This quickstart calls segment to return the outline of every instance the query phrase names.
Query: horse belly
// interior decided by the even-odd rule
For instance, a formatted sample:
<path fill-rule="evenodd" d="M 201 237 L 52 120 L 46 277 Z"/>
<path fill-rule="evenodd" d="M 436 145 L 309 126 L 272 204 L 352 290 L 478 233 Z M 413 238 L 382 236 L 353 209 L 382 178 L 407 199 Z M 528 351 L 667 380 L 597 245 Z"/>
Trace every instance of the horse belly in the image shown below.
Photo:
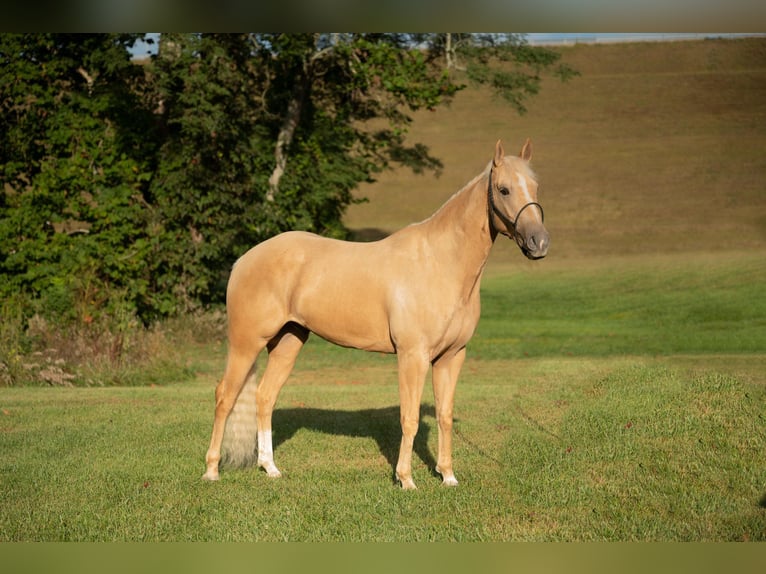
<path fill-rule="evenodd" d="M 327 317 L 320 320 L 308 320 L 305 324 L 313 332 L 325 339 L 337 345 L 370 351 L 393 353 L 394 349 L 386 331 L 380 329 L 378 324 L 362 320 L 357 316 L 351 316 L 340 313 L 333 316 L 330 321 Z"/>
<path fill-rule="evenodd" d="M 291 303 L 293 319 L 326 340 L 342 346 L 389 353 L 394 351 L 390 336 L 385 293 L 382 285 L 376 282 L 365 266 L 349 265 L 341 269 L 337 265 L 308 265 L 296 284 Z"/>
<path fill-rule="evenodd" d="M 301 300 L 294 310 L 295 320 L 326 340 L 342 346 L 381 352 L 394 352 L 389 335 L 387 317 L 379 306 L 369 301 L 363 301 L 347 296 L 325 297 Z"/>

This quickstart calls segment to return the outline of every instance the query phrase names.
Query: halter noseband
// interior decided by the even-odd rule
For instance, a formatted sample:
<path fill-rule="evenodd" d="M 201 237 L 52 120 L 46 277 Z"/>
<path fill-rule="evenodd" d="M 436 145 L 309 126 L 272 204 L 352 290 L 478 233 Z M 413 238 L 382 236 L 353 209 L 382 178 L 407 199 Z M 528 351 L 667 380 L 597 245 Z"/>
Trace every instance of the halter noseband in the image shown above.
<path fill-rule="evenodd" d="M 497 208 L 494 202 L 494 195 L 492 187 L 492 174 L 493 168 L 490 167 L 488 182 L 488 216 L 490 228 L 496 235 L 498 232 L 492 220 L 492 214 L 497 215 L 505 225 L 508 230 L 516 237 L 516 226 L 519 219 L 524 210 L 531 206 L 536 206 L 540 209 L 541 215 L 541 221 L 544 221 L 544 211 L 542 206 L 536 202 L 529 202 L 521 207 L 512 221 L 499 210 Z"/>

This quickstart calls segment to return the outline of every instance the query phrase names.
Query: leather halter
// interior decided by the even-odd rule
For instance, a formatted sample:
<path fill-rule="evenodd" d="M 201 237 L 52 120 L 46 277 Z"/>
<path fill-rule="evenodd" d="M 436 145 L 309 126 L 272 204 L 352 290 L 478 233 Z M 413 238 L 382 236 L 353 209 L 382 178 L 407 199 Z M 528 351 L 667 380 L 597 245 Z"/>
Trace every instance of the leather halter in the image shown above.
<path fill-rule="evenodd" d="M 516 238 L 517 237 L 516 228 L 517 223 L 521 215 L 525 209 L 531 206 L 536 206 L 540 209 L 541 217 L 541 221 L 544 222 L 544 211 L 542 206 L 536 202 L 529 202 L 521 207 L 512 222 L 504 213 L 497 209 L 494 200 L 494 195 L 492 185 L 492 179 L 493 165 L 490 169 L 488 180 L 488 215 L 490 230 L 496 234 L 499 233 L 493 222 L 492 215 L 496 214 L 504 224 L 509 232 Z"/>

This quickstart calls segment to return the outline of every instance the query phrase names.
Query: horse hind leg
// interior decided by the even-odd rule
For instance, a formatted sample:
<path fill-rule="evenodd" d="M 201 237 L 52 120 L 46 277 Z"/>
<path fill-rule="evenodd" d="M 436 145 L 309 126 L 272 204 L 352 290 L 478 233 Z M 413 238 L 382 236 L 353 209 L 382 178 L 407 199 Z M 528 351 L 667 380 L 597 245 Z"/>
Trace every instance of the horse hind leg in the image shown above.
<path fill-rule="evenodd" d="M 256 460 L 257 443 L 256 404 L 255 394 L 257 390 L 256 365 L 254 364 L 250 371 L 233 407 L 227 418 L 221 448 L 221 466 L 231 468 L 245 468 L 251 466 Z"/>
<path fill-rule="evenodd" d="M 269 477 L 280 477 L 281 473 L 274 462 L 272 442 L 272 414 L 280 391 L 292 371 L 296 359 L 309 335 L 309 331 L 296 323 L 288 323 L 268 345 L 269 358 L 263 377 L 256 391 L 258 438 L 258 466 L 263 467 Z"/>
<path fill-rule="evenodd" d="M 248 350 L 235 347 L 230 348 L 224 375 L 215 390 L 215 411 L 213 427 L 210 443 L 206 456 L 206 470 L 202 479 L 214 481 L 219 479 L 219 464 L 221 460 L 222 445 L 229 417 L 235 405 L 240 399 L 243 389 L 250 379 L 251 370 L 259 353 L 267 343 L 263 343 Z M 237 428 L 236 433 L 241 439 L 246 436 L 243 428 Z M 247 449 L 241 446 L 237 451 L 242 452 Z M 230 460 L 238 456 L 229 456 Z M 229 451 L 232 445 L 227 445 Z M 228 429 L 232 431 L 232 425 Z M 243 402 L 248 402 L 243 398 Z"/>

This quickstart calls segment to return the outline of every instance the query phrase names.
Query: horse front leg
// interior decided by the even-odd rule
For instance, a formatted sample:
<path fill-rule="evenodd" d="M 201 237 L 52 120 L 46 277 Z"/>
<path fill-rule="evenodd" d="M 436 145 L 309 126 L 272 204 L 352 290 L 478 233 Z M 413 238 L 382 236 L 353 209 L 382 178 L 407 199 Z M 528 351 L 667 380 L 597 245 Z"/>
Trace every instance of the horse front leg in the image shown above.
<path fill-rule="evenodd" d="M 454 395 L 458 377 L 465 359 L 465 348 L 461 348 L 455 355 L 442 357 L 434 364 L 432 378 L 434 391 L 435 407 L 438 426 L 438 457 L 436 471 L 441 474 L 444 486 L 457 486 L 458 482 L 454 474 L 452 460 L 452 437 L 453 417 Z"/>
<path fill-rule="evenodd" d="M 396 471 L 396 476 L 404 490 L 411 490 L 416 489 L 412 476 L 412 454 L 415 436 L 418 430 L 422 393 L 429 362 L 425 353 L 419 352 L 402 352 L 397 350 L 399 378 L 400 414 L 402 437 Z"/>

